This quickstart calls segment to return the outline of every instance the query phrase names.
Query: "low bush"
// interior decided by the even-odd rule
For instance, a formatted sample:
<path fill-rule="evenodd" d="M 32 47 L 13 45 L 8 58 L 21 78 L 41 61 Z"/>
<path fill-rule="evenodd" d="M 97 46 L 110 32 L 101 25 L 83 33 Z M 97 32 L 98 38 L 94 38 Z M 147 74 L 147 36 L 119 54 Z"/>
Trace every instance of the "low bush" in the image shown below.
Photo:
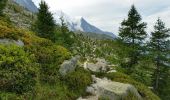
<path fill-rule="evenodd" d="M 27 53 L 20 47 L 12 45 L 8 46 L 6 46 L 0 45 L 0 90 L 11 92 L 15 92 L 16 93 L 21 94 L 25 92 L 33 90 L 36 83 L 36 75 L 37 69 L 36 65 L 33 61 L 34 57 L 34 55 L 31 55 Z"/>
<path fill-rule="evenodd" d="M 1 17 L 0 18 L 0 38 L 7 38 L 17 40 L 22 36 L 23 36 L 23 33 L 22 33 L 18 30 L 14 28 L 11 24 L 8 23 L 10 23 L 6 17 L 6 19 Z"/>
<path fill-rule="evenodd" d="M 72 91 L 77 94 L 81 95 L 85 95 L 85 91 L 86 87 L 92 83 L 92 80 L 90 72 L 83 69 L 84 68 L 78 67 L 77 67 L 75 71 L 75 72 L 70 73 L 66 75 L 64 82 L 65 80 L 65 82 L 68 86 L 70 90 L 71 91 Z"/>

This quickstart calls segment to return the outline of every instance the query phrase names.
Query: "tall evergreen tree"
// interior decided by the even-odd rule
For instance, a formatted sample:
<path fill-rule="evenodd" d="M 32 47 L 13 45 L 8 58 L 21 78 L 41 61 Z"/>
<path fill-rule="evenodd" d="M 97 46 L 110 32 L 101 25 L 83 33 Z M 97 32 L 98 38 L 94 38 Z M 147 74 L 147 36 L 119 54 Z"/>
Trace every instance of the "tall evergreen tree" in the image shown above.
<path fill-rule="evenodd" d="M 140 46 L 143 44 L 141 44 L 144 39 L 145 39 L 147 35 L 145 30 L 146 26 L 146 23 L 140 21 L 142 20 L 142 19 L 140 15 L 136 9 L 134 5 L 133 4 L 128 14 L 128 19 L 123 21 L 121 24 L 121 26 L 119 30 L 119 36 L 122 41 L 124 44 L 124 45 L 128 47 L 130 49 L 126 49 L 128 50 L 127 54 L 129 59 L 128 62 L 127 62 L 122 66 L 126 66 L 129 69 L 128 72 L 131 73 L 132 66 L 134 66 L 138 61 L 140 53 L 139 50 L 140 52 Z"/>
<path fill-rule="evenodd" d="M 6 2 L 9 0 L 0 0 L 0 16 L 2 16 L 3 12 L 4 7 L 5 9 L 6 3 Z"/>
<path fill-rule="evenodd" d="M 153 87 L 156 92 L 162 94 L 160 93 L 164 90 L 163 89 L 167 88 L 167 84 L 169 83 L 168 80 L 170 73 L 169 74 L 169 69 L 170 65 L 168 59 L 169 61 L 169 57 L 168 57 L 170 54 L 169 52 L 170 50 L 168 46 L 169 46 L 168 38 L 170 37 L 170 29 L 169 29 L 165 27 L 165 23 L 160 19 L 158 19 L 155 26 L 154 27 L 155 30 L 151 33 L 152 37 L 151 36 L 150 46 L 149 44 L 150 48 L 151 51 L 150 52 L 152 55 L 153 61 L 155 64 L 155 66 L 153 78 Z M 170 82 L 170 79 L 169 80 Z M 169 90 L 170 92 L 170 89 Z"/>
<path fill-rule="evenodd" d="M 53 17 L 53 15 L 49 10 L 49 8 L 45 1 L 40 1 L 42 2 L 38 5 L 40 6 L 39 11 L 37 15 L 37 20 L 35 24 L 35 29 L 39 36 L 46 38 L 48 38 L 52 40 L 54 39 L 55 34 L 54 30 L 55 32 L 55 21 Z"/>

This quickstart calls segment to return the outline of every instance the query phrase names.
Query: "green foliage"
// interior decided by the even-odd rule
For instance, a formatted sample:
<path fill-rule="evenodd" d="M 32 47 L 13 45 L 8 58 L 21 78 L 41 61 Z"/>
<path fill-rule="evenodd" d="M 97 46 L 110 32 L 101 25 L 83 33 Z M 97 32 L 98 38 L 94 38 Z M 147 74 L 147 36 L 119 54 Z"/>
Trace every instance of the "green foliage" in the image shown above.
<path fill-rule="evenodd" d="M 148 86 L 151 86 L 152 81 L 152 77 L 154 65 L 150 57 L 151 56 L 145 55 L 145 57 L 141 57 L 139 63 L 135 66 L 134 71 L 131 75 L 131 78 L 132 76 L 135 80 L 140 82 Z"/>
<path fill-rule="evenodd" d="M 37 32 L 40 37 L 46 38 L 50 39 L 54 41 L 55 39 L 55 34 L 54 36 L 55 32 L 54 34 L 55 28 L 55 22 L 52 14 L 49 10 L 49 8 L 45 1 L 40 1 L 42 2 L 38 5 L 40 6 L 39 11 L 37 15 L 37 22 L 36 20 L 35 24 L 34 28 L 35 26 L 35 31 Z"/>
<path fill-rule="evenodd" d="M 3 12 L 4 7 L 5 9 L 6 3 L 6 2 L 9 0 L 0 0 L 0 16 L 2 16 Z"/>
<path fill-rule="evenodd" d="M 69 31 L 68 27 L 65 22 L 63 18 L 63 17 L 60 18 L 61 22 L 61 25 L 58 25 L 56 26 L 55 37 L 57 37 L 55 40 L 55 42 L 62 45 L 70 50 L 71 48 L 72 50 L 72 48 L 75 43 L 75 33 L 70 31 Z"/>
<path fill-rule="evenodd" d="M 120 38 L 126 47 L 127 46 L 129 48 L 127 54 L 128 55 L 127 59 L 128 59 L 124 66 L 126 66 L 128 71 L 128 73 L 133 73 L 133 69 L 135 65 L 136 64 L 137 64 L 140 57 L 141 52 L 141 48 L 142 42 L 146 37 L 146 35 L 147 35 L 145 30 L 146 26 L 146 23 L 140 21 L 142 20 L 140 15 L 137 11 L 134 5 L 133 4 L 128 14 L 128 19 L 123 21 L 121 24 L 121 29 L 120 27 L 119 34 Z"/>
<path fill-rule="evenodd" d="M 10 26 L 10 21 L 6 19 L 8 18 L 6 18 L 0 17 L 0 38 L 7 38 L 11 39 L 18 40 L 20 36 L 21 37 L 23 35 L 20 31 L 16 29 L 11 25 Z"/>
<path fill-rule="evenodd" d="M 72 91 L 73 91 L 81 95 L 82 94 L 85 92 L 86 87 L 92 83 L 92 80 L 90 72 L 83 69 L 84 68 L 78 67 L 77 67 L 75 71 L 75 72 L 70 73 L 64 78 L 66 83 L 68 86 L 71 92 Z"/>
<path fill-rule="evenodd" d="M 121 24 L 123 26 L 120 28 L 120 32 L 119 35 L 124 42 L 126 43 L 130 43 L 134 44 L 139 42 L 143 40 L 146 36 L 147 35 L 145 31 L 146 25 L 146 23 L 140 21 L 142 20 L 140 15 L 137 11 L 134 5 L 133 4 L 128 14 L 128 19 L 123 21 Z"/>
<path fill-rule="evenodd" d="M 30 52 L 34 54 L 36 58 L 36 62 L 39 63 L 40 67 L 40 79 L 42 82 L 54 84 L 58 79 L 59 77 L 58 72 L 60 64 L 62 64 L 63 61 L 69 59 L 71 56 L 70 52 L 65 48 L 61 46 L 57 45 L 54 44 L 49 41 L 45 40 L 41 40 L 41 41 L 36 42 L 36 44 L 32 45 L 32 44 L 27 46 L 25 49 Z"/>
<path fill-rule="evenodd" d="M 84 70 L 83 68 L 77 68 L 75 72 L 70 73 L 66 76 L 64 77 L 60 77 L 60 79 L 56 82 L 54 83 L 56 84 L 40 84 L 36 86 L 35 93 L 33 98 L 37 100 L 45 99 L 45 100 L 50 98 L 52 100 L 56 100 L 57 97 L 57 100 L 74 100 L 76 99 L 81 95 L 85 94 L 85 89 L 87 86 L 87 85 L 91 84 L 91 76 L 89 72 Z"/>
<path fill-rule="evenodd" d="M 36 82 L 36 75 L 37 69 L 36 71 L 37 66 L 36 65 L 33 61 L 34 57 L 34 55 L 31 55 L 25 52 L 22 48 L 15 46 L 6 46 L 0 45 L 0 80 L 0 90 L 12 92 L 18 93 L 22 93 L 33 90 Z"/>
<path fill-rule="evenodd" d="M 15 100 L 22 100 L 18 97 L 17 96 L 17 95 L 13 93 L 1 92 L 0 93 L 0 100 L 12 100 L 10 99 Z"/>
<path fill-rule="evenodd" d="M 168 40 L 167 40 L 170 36 L 169 31 L 170 33 L 170 29 L 169 29 L 165 27 L 165 23 L 160 20 L 162 19 L 158 19 L 156 25 L 154 27 L 154 32 L 152 32 L 152 35 L 151 40 L 149 44 L 150 51 L 149 51 L 151 55 L 153 63 L 154 63 L 154 69 L 153 80 L 152 84 L 154 88 L 155 92 L 162 96 L 164 99 L 165 93 L 169 91 L 170 93 L 170 88 L 168 88 L 170 80 L 168 79 L 170 76 L 169 72 L 170 68 L 169 61 L 168 62 L 169 58 L 168 57 L 170 53 L 169 52 L 170 48 L 169 50 L 167 43 L 168 43 Z M 170 99 L 169 97 L 168 99 Z"/>
<path fill-rule="evenodd" d="M 48 100 L 50 97 L 50 100 L 56 100 L 57 97 L 57 100 L 68 100 L 72 97 L 69 96 L 73 94 L 68 90 L 67 86 L 60 81 L 59 81 L 57 82 L 56 83 L 52 85 L 53 84 L 37 84 L 35 88 L 35 91 L 31 94 L 34 94 L 30 97 L 32 98 L 31 100 Z M 27 99 L 29 100 L 31 99 Z"/>
<path fill-rule="evenodd" d="M 94 36 L 83 34 L 75 34 L 69 31 L 63 19 L 61 25 L 54 25 L 52 15 L 48 10 L 48 6 L 44 3 L 46 2 L 41 2 L 40 11 L 38 15 L 41 20 L 38 19 L 35 25 L 36 32 L 40 34 L 37 37 L 34 32 L 18 29 L 11 25 L 12 23 L 8 20 L 0 16 L 0 38 L 7 38 L 16 40 L 20 39 L 25 43 L 23 48 L 15 46 L 0 46 L 0 99 L 5 100 L 24 100 L 46 100 L 50 98 L 52 100 L 70 100 L 74 100 L 81 96 L 85 95 L 85 88 L 92 83 L 91 74 L 92 74 L 82 68 L 76 68 L 76 71 L 68 74 L 66 77 L 61 77 L 58 72 L 59 67 L 61 63 L 65 60 L 69 59 L 71 55 L 80 55 L 82 58 L 82 62 L 86 61 L 87 57 L 91 57 L 90 60 L 96 58 L 103 58 L 107 60 L 110 64 L 114 64 L 114 68 L 119 72 L 113 73 L 97 73 L 96 76 L 101 77 L 107 77 L 111 80 L 134 85 L 145 100 L 159 100 L 159 98 L 146 86 L 150 86 L 151 82 L 151 74 L 153 74 L 154 64 L 149 58 L 151 56 L 146 56 L 148 53 L 142 51 L 141 45 L 142 41 L 145 37 L 145 30 L 146 24 L 141 22 L 140 16 L 133 5 L 130 13 L 129 11 L 128 19 L 122 22 L 122 27 L 120 30 L 123 42 L 121 41 L 107 40 L 103 40 L 103 36 L 101 36 L 101 40 L 92 37 L 97 37 L 95 34 Z M 170 78 L 168 73 L 169 69 L 163 69 L 165 73 L 160 76 L 167 81 L 162 81 L 159 89 L 160 97 L 165 100 L 169 100 L 169 91 L 170 85 L 167 83 L 170 83 Z M 21 15 L 28 16 L 24 19 L 31 16 L 24 15 L 21 8 L 11 6 L 15 13 L 22 13 Z M 131 61 L 136 63 L 132 69 L 133 73 L 125 68 L 131 66 Z M 133 98 L 133 94 L 131 94 L 125 99 L 136 99 L 135 97 Z M 138 57 L 134 59 L 132 55 L 138 56 Z M 133 31 L 132 31 L 127 27 L 132 27 Z M 130 76 L 122 73 L 130 73 Z M 42 19 L 49 19 L 43 22 Z M 142 82 L 146 85 L 144 85 L 138 82 Z M 134 43 L 133 42 L 133 38 L 135 45 L 130 45 Z M 138 55 L 139 53 L 143 54 L 139 56 Z M 115 67 L 117 66 L 124 66 L 122 67 Z M 102 99 L 108 99 L 106 98 L 99 98 Z M 32 18 L 27 20 L 33 20 Z M 15 23 L 18 24 L 19 22 Z"/>

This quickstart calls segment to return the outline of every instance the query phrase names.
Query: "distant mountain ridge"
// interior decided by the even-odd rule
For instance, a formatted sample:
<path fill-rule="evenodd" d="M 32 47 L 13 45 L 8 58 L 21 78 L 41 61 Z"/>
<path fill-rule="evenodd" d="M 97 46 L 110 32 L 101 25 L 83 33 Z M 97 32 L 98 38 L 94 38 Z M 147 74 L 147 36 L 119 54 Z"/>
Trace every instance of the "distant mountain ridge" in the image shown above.
<path fill-rule="evenodd" d="M 12 0 L 15 2 L 19 4 L 19 5 L 24 7 L 28 10 L 32 12 L 38 12 L 38 8 L 36 6 L 33 2 L 32 0 Z"/>
<path fill-rule="evenodd" d="M 63 12 L 61 11 L 57 11 L 54 13 L 54 17 L 56 21 L 56 23 L 60 23 L 60 17 L 64 17 L 63 18 L 67 24 L 70 30 L 73 31 L 79 31 L 91 33 L 101 34 L 102 36 L 102 34 L 110 36 L 113 38 L 116 38 L 116 35 L 112 34 L 114 33 L 103 31 L 95 26 L 93 25 L 92 25 L 86 21 L 83 17 L 79 17 L 75 18 L 71 17 Z"/>

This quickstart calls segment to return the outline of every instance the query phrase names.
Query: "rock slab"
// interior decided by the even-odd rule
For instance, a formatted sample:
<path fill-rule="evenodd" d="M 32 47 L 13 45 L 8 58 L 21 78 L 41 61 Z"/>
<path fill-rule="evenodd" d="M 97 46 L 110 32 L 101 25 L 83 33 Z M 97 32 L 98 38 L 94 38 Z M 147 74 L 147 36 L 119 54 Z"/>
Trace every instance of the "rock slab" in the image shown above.
<path fill-rule="evenodd" d="M 101 79 L 94 76 L 92 76 L 93 78 L 94 83 L 91 86 L 87 87 L 86 92 L 90 93 L 90 94 L 94 96 L 90 96 L 86 98 L 80 98 L 77 100 L 92 100 L 92 98 L 96 98 L 97 96 L 97 98 L 102 97 L 107 98 L 109 100 L 122 100 L 126 97 L 131 93 L 132 94 L 137 98 L 139 98 L 136 100 L 142 100 L 142 98 L 135 87 L 129 84 L 120 83 L 118 82 L 114 82 L 110 80 L 109 80 L 106 78 Z M 97 100 L 99 99 L 95 99 L 93 100 Z"/>
<path fill-rule="evenodd" d="M 78 59 L 81 57 L 78 56 L 76 56 L 74 57 L 69 60 L 64 61 L 61 65 L 59 71 L 59 73 L 63 76 L 64 76 L 69 73 L 74 71 L 77 65 Z"/>

